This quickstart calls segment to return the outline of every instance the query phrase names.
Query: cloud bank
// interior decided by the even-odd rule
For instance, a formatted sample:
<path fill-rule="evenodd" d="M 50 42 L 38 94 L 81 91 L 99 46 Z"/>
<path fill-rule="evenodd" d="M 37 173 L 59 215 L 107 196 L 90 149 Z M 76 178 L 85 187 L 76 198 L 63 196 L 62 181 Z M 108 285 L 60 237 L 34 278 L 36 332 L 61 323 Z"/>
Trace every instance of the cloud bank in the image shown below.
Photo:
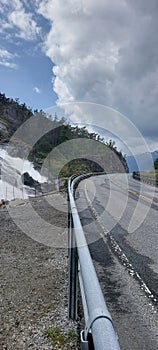
<path fill-rule="evenodd" d="M 42 0 L 0 0 L 0 32 L 3 40 L 0 49 L 0 65 L 9 68 L 17 68 L 16 59 L 17 55 L 12 52 L 12 46 L 16 44 L 18 55 L 23 44 L 32 43 L 31 52 L 42 45 L 44 53 L 52 60 L 53 71 L 52 78 L 54 90 L 58 97 L 58 104 L 79 101 L 99 104 L 113 108 L 128 117 L 152 145 L 158 149 L 158 51 L 158 0 L 97 0 Z M 10 46 L 3 44 L 6 39 Z M 92 125 L 95 120 L 96 116 L 92 117 Z M 106 125 L 103 119 L 103 128 Z M 81 110 L 78 115 L 82 114 Z"/>
<path fill-rule="evenodd" d="M 43 0 L 38 2 L 38 12 L 48 19 L 51 24 L 51 29 L 48 34 L 45 41 L 45 52 L 55 65 L 53 69 L 54 77 L 53 83 L 54 89 L 58 96 L 58 102 L 63 103 L 71 101 L 85 101 L 102 104 L 114 108 L 129 117 L 132 121 L 146 137 L 155 140 L 157 139 L 158 129 L 158 55 L 158 37 L 156 33 L 158 32 L 158 4 L 157 0 L 97 0 L 66 0 Z"/>

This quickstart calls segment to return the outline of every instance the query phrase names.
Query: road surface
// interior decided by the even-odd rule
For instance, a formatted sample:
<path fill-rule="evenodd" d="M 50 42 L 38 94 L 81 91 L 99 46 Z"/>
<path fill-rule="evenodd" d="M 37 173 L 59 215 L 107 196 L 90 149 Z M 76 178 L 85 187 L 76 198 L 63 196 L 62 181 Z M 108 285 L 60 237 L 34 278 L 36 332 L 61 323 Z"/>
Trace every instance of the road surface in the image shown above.
<path fill-rule="evenodd" d="M 153 350 L 158 349 L 158 238 L 158 190 L 151 186 L 133 179 L 130 174 L 112 174 L 93 177 L 80 183 L 76 193 L 77 198 L 76 202 L 87 239 L 108 308 L 111 313 L 119 339 L 120 346 L 122 350 Z"/>

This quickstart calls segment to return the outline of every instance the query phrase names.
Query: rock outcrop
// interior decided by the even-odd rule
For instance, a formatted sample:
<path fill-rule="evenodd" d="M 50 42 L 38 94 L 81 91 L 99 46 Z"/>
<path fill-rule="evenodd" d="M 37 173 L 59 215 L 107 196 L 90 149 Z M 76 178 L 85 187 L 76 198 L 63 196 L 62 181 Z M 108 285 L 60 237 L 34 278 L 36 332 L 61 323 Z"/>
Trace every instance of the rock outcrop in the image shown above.
<path fill-rule="evenodd" d="M 6 98 L 5 94 L 0 93 L 0 144 L 8 143 L 10 138 L 22 123 L 24 122 L 33 115 L 32 111 L 25 104 L 19 104 L 18 99 L 14 101 L 13 99 L 7 98 Z"/>
<path fill-rule="evenodd" d="M 28 172 L 24 172 L 26 173 L 22 174 L 21 179 L 22 177 L 22 183 L 27 186 L 31 187 L 36 188 L 40 186 L 40 183 L 31 177 Z"/>

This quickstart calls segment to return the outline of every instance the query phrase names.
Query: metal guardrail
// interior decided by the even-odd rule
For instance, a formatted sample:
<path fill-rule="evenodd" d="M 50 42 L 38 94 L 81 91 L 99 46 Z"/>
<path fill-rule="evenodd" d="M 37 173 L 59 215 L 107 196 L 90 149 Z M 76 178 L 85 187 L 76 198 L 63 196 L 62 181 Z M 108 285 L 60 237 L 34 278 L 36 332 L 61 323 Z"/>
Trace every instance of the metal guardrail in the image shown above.
<path fill-rule="evenodd" d="M 78 183 L 83 179 L 95 174 L 87 174 L 77 177 L 73 177 L 68 180 L 68 201 L 69 205 L 68 220 L 68 246 L 69 268 L 69 318 L 73 319 L 77 319 L 78 285 L 79 283 L 80 287 L 85 323 L 85 328 L 81 333 L 81 350 L 120 350 L 117 336 L 113 326 L 112 318 L 107 308 L 91 257 L 84 233 L 77 210 L 74 197 L 74 191 Z"/>
<path fill-rule="evenodd" d="M 151 185 L 154 186 L 158 186 L 158 178 L 154 177 L 147 176 L 142 174 L 142 173 L 137 172 L 133 172 L 133 178 L 135 179 Z"/>
<path fill-rule="evenodd" d="M 141 178 L 140 179 L 141 181 L 154 186 L 158 186 L 158 179 L 157 178 L 153 178 L 151 177 L 145 176 L 141 174 Z"/>

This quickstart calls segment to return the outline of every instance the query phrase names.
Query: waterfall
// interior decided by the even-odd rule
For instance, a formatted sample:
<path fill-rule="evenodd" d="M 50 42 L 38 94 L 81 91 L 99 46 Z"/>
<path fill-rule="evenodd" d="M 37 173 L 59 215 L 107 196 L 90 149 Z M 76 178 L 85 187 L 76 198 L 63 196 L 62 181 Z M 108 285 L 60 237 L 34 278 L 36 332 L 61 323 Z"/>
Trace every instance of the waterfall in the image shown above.
<path fill-rule="evenodd" d="M 1 147 L 0 150 L 0 175 L 1 173 L 0 182 L 0 199 L 11 200 L 17 198 L 19 198 L 24 199 L 35 195 L 35 191 L 34 189 L 24 185 L 22 182 L 21 175 L 26 172 L 28 172 L 31 177 L 35 180 L 36 180 L 40 183 L 43 183 L 47 181 L 46 177 L 42 176 L 41 175 L 38 171 L 34 169 L 33 164 L 27 160 L 16 157 L 13 157 L 9 155 L 6 148 Z"/>

